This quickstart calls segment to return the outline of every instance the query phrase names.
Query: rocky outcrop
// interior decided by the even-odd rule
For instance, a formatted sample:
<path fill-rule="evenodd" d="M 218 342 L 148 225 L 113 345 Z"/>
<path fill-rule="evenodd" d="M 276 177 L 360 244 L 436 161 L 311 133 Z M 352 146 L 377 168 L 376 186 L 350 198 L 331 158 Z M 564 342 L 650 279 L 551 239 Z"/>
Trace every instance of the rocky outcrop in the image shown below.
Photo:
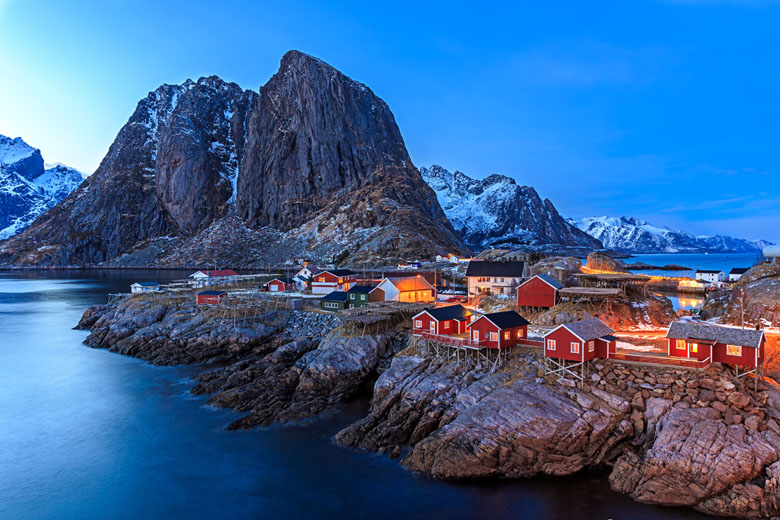
<path fill-rule="evenodd" d="M 587 255 L 585 268 L 596 271 L 617 272 L 627 272 L 622 261 L 614 258 L 605 253 L 599 252 L 593 252 Z"/>
<path fill-rule="evenodd" d="M 143 99 L 117 136 L 97 171 L 78 189 L 19 236 L 0 244 L 0 263 L 31 265 L 88 265 L 116 261 L 121 265 L 192 265 L 194 258 L 214 258 L 229 250 L 232 267 L 249 267 L 269 262 L 276 248 L 263 247 L 272 238 L 280 250 L 295 256 L 337 256 L 359 259 L 467 251 L 447 220 L 433 193 L 414 168 L 394 119 L 387 105 L 367 88 L 319 60 L 294 50 L 284 56 L 279 70 L 257 94 L 215 77 L 162 86 Z M 232 255 L 232 250 L 248 247 L 258 256 Z M 179 256 L 174 249 L 190 248 L 194 256 Z M 203 235 L 220 235 L 218 240 L 204 244 Z M 236 237 L 220 232 L 240 226 Z M 175 248 L 164 247 L 168 240 L 176 240 Z"/>
<path fill-rule="evenodd" d="M 760 264 L 747 271 L 732 289 L 719 292 L 706 299 L 702 311 L 704 318 L 721 317 L 726 323 L 741 324 L 744 310 L 744 319 L 746 324 L 766 326 L 780 326 L 780 268 L 775 264 Z"/>

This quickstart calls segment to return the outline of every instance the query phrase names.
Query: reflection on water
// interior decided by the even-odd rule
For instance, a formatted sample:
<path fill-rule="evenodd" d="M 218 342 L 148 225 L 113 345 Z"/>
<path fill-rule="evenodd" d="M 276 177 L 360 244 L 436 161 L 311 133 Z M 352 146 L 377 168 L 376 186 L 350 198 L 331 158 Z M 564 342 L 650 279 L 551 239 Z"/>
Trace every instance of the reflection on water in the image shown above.
<path fill-rule="evenodd" d="M 165 271 L 155 272 L 49 271 L 0 273 L 0 518 L 4 520 L 44 519 L 233 518 L 474 518 L 630 518 L 634 519 L 703 518 L 692 511 L 645 506 L 610 491 L 605 474 L 589 473 L 567 478 L 447 483 L 418 477 L 403 470 L 397 460 L 340 448 L 330 441 L 336 431 L 366 414 L 367 398 L 356 399 L 341 410 L 302 427 L 278 427 L 246 432 L 226 432 L 223 427 L 238 417 L 234 412 L 206 407 L 204 398 L 190 396 L 191 377 L 200 370 L 196 367 L 154 367 L 137 360 L 81 345 L 86 332 L 71 330 L 87 306 L 105 301 L 107 293 L 127 291 L 130 283 L 139 279 L 174 280 L 188 273 Z"/>

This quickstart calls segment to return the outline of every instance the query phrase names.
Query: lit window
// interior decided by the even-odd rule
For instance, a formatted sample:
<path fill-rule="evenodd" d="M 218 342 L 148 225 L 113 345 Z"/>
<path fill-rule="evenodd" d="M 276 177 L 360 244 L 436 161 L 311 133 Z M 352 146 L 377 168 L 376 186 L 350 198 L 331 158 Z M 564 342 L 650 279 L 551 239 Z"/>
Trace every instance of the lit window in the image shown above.
<path fill-rule="evenodd" d="M 505 340 L 509 340 L 511 335 L 510 332 L 511 331 L 505 331 L 504 334 L 504 338 Z"/>
<path fill-rule="evenodd" d="M 415 327 L 417 328 L 421 328 L 422 326 L 422 321 L 420 320 L 415 320 Z"/>
<path fill-rule="evenodd" d="M 686 348 L 686 344 L 685 340 L 678 339 L 677 341 L 676 339 L 676 348 L 680 350 L 684 349 Z"/>
<path fill-rule="evenodd" d="M 490 340 L 493 341 L 497 341 L 498 339 L 498 334 L 494 332 L 491 332 L 490 335 Z"/>
<path fill-rule="evenodd" d="M 742 355 L 742 347 L 739 345 L 727 345 L 727 355 L 741 357 Z"/>
<path fill-rule="evenodd" d="M 548 350 L 554 351 L 555 349 L 556 351 L 556 341 L 551 339 L 547 341 Z"/>
<path fill-rule="evenodd" d="M 691 345 L 691 352 L 696 353 L 698 352 L 698 344 L 694 344 L 696 343 L 692 344 Z"/>
<path fill-rule="evenodd" d="M 578 354 L 580 351 L 580 343 L 578 342 L 571 342 L 571 353 Z"/>
<path fill-rule="evenodd" d="M 588 344 L 588 352 L 594 352 L 595 348 L 594 341 L 589 341 Z"/>
<path fill-rule="evenodd" d="M 445 329 L 449 329 L 450 327 L 450 323 L 449 321 L 445 321 L 443 327 Z"/>
<path fill-rule="evenodd" d="M 523 338 L 523 329 L 518 329 L 516 334 L 517 338 Z"/>
<path fill-rule="evenodd" d="M 479 331 L 475 331 L 477 330 L 473 331 L 472 332 L 472 337 L 474 341 L 478 341 L 479 339 Z"/>

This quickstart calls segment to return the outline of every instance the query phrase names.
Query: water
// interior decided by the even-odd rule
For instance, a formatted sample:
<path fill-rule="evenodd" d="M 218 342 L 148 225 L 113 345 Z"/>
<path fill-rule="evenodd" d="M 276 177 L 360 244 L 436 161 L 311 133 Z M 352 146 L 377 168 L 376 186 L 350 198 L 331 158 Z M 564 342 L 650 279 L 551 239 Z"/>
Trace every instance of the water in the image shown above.
<path fill-rule="evenodd" d="M 277 427 L 245 432 L 227 432 L 223 427 L 239 416 L 234 412 L 206 407 L 204 398 L 193 398 L 188 392 L 198 367 L 155 367 L 134 359 L 81 345 L 86 332 L 71 330 L 87 306 L 104 302 L 108 293 L 128 290 L 131 281 L 154 279 L 162 282 L 183 277 L 181 272 L 0 272 L 0 520 L 48 519 L 265 518 L 439 518 L 445 519 L 482 517 L 682 519 L 703 517 L 691 511 L 642 505 L 609 490 L 604 473 L 586 473 L 573 477 L 507 481 L 492 480 L 452 484 L 418 477 L 403 470 L 395 460 L 342 448 L 331 443 L 332 434 L 365 414 L 368 400 L 360 397 L 336 412 L 302 427 Z"/>
<path fill-rule="evenodd" d="M 673 296 L 664 294 L 664 296 L 670 300 L 675 311 L 680 309 L 689 310 L 701 310 L 704 303 L 703 297 L 699 297 L 687 295 L 683 296 Z"/>
<path fill-rule="evenodd" d="M 647 270 L 631 270 L 636 273 L 661 276 L 678 277 L 693 277 L 696 269 L 723 270 L 727 275 L 732 268 L 739 267 L 751 267 L 761 261 L 761 254 L 755 253 L 715 254 L 690 254 L 686 253 L 668 254 L 638 254 L 622 261 L 629 263 L 634 263 L 638 262 L 660 266 L 673 264 L 690 268 L 689 270 L 673 271 Z"/>

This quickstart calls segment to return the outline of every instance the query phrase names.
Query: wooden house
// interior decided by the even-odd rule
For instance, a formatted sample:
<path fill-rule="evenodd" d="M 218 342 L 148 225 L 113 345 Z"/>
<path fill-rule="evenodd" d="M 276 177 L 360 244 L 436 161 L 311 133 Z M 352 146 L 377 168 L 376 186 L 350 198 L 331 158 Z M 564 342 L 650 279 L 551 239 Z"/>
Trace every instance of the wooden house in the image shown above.
<path fill-rule="evenodd" d="M 729 281 L 737 281 L 750 269 L 748 268 L 732 268 L 729 273 L 728 277 Z"/>
<path fill-rule="evenodd" d="M 338 291 L 345 292 L 357 283 L 357 273 L 348 269 L 331 269 L 321 271 L 315 275 L 311 284 L 313 294 L 328 294 L 334 291 Z"/>
<path fill-rule="evenodd" d="M 523 277 L 525 266 L 523 261 L 469 261 L 466 273 L 468 281 L 468 290 L 470 298 L 485 294 L 490 295 L 512 295 Z"/>
<path fill-rule="evenodd" d="M 466 309 L 461 305 L 455 305 L 427 309 L 419 313 L 413 317 L 413 335 L 420 336 L 424 333 L 439 335 L 456 335 L 467 334 L 467 326 L 472 313 Z"/>
<path fill-rule="evenodd" d="M 192 284 L 196 287 L 201 287 L 213 285 L 226 285 L 235 281 L 239 275 L 235 271 L 228 269 L 221 270 L 201 270 L 189 275 Z"/>
<path fill-rule="evenodd" d="M 726 275 L 724 271 L 720 270 L 706 270 L 698 269 L 695 273 L 695 279 L 701 281 L 714 283 L 723 281 L 726 279 Z"/>
<path fill-rule="evenodd" d="M 549 308 L 556 305 L 558 291 L 565 287 L 562 283 L 545 274 L 539 274 L 522 282 L 517 289 L 517 305 L 523 307 L 534 307 Z"/>
<path fill-rule="evenodd" d="M 755 369 L 761 366 L 764 360 L 766 338 L 764 332 L 758 329 L 733 327 L 690 320 L 680 320 L 672 323 L 666 335 L 668 342 L 668 355 L 672 357 L 694 358 L 704 363 L 715 361 L 734 366 Z"/>
<path fill-rule="evenodd" d="M 415 276 L 384 278 L 377 286 L 370 291 L 369 296 L 369 301 L 373 302 L 386 301 L 393 301 L 411 303 L 423 303 L 435 301 L 435 290 L 431 284 L 421 275 Z"/>
<path fill-rule="evenodd" d="M 514 346 L 527 337 L 527 327 L 529 323 L 525 318 L 513 310 L 505 311 L 486 314 L 476 319 L 467 325 L 469 337 L 473 344 L 495 349 L 500 349 Z"/>
<path fill-rule="evenodd" d="M 296 284 L 294 280 L 290 278 L 275 278 L 268 282 L 267 286 L 269 292 L 278 292 L 291 291 L 296 289 Z"/>
<path fill-rule="evenodd" d="M 144 293 L 151 292 L 159 292 L 160 288 L 159 283 L 155 282 L 138 282 L 131 284 L 130 288 L 132 294 Z"/>
<path fill-rule="evenodd" d="M 544 338 L 544 353 L 545 357 L 582 363 L 590 361 L 596 358 L 603 358 L 608 359 L 610 354 L 614 354 L 616 350 L 616 338 L 612 335 L 614 331 L 608 326 L 596 318 L 588 319 L 561 325 L 546 334 Z"/>
<path fill-rule="evenodd" d="M 223 302 L 227 295 L 227 291 L 219 291 L 212 290 L 208 291 L 204 291 L 197 293 L 196 297 L 196 301 L 197 305 L 215 305 L 219 304 Z"/>
<path fill-rule="evenodd" d="M 320 300 L 320 309 L 328 311 L 337 311 L 344 310 L 348 304 L 348 296 L 346 292 L 340 291 L 332 291 L 332 292 L 324 296 Z"/>
<path fill-rule="evenodd" d="M 348 308 L 356 308 L 365 306 L 369 304 L 369 295 L 374 286 L 372 285 L 354 285 L 347 291 L 348 297 Z"/>

